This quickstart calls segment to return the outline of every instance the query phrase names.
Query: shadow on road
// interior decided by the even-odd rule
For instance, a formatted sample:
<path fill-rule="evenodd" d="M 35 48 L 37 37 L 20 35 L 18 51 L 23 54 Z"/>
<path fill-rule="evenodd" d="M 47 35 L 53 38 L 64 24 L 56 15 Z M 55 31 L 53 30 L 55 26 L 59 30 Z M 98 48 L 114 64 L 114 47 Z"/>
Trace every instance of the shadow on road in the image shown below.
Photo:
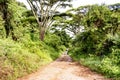
<path fill-rule="evenodd" d="M 61 62 L 59 61 L 71 62 L 73 61 L 71 57 L 69 55 L 65 54 L 61 55 L 58 59 L 55 60 L 57 61 Z"/>

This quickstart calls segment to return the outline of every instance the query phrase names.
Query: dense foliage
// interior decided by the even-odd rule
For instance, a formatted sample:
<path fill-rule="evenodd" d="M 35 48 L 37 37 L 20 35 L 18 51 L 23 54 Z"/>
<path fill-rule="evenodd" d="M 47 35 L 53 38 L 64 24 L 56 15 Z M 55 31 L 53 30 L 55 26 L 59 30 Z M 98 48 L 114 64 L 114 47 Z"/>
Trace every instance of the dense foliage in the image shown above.
<path fill-rule="evenodd" d="M 112 5 L 108 6 L 104 5 L 98 6 L 99 5 L 94 5 L 85 7 L 83 6 L 78 8 L 80 11 L 84 9 L 85 10 L 81 13 L 84 14 L 84 19 L 83 17 L 84 25 L 84 31 L 79 33 L 75 38 L 73 41 L 73 47 L 70 52 L 72 57 L 76 60 L 81 62 L 83 64 L 90 67 L 92 69 L 102 73 L 109 77 L 116 79 L 120 77 L 120 58 L 119 59 L 120 51 L 120 31 L 120 12 L 119 14 L 120 8 L 118 7 L 117 8 L 117 9 L 109 8 L 110 6 L 114 7 L 113 6 L 119 5 L 117 3 L 116 5 Z M 87 13 L 86 11 L 87 9 Z"/>
<path fill-rule="evenodd" d="M 39 32 L 40 30 L 39 35 L 40 40 L 42 40 L 43 42 L 45 34 L 47 29 L 52 25 L 53 21 L 53 17 L 57 11 L 56 10 L 60 7 L 72 6 L 71 5 L 69 2 L 72 0 L 40 0 L 42 1 L 38 0 L 27 0 L 27 1 L 30 6 L 35 18 L 36 19 L 39 26 Z"/>
<path fill-rule="evenodd" d="M 24 4 L 17 2 L 14 0 L 0 0 L 0 80 L 16 80 L 17 78 L 32 72 L 39 68 L 41 66 L 50 62 L 55 59 L 60 55 L 61 51 L 63 51 L 67 48 L 69 48 L 69 55 L 75 60 L 80 62 L 80 63 L 90 67 L 91 69 L 99 72 L 102 73 L 108 77 L 114 78 L 115 79 L 119 79 L 120 71 L 120 4 L 106 5 L 105 4 L 101 5 L 93 5 L 81 6 L 75 9 L 71 9 L 64 13 L 60 13 L 52 10 L 52 6 L 53 7 L 60 2 L 58 6 L 69 6 L 71 5 L 63 2 L 67 1 L 69 2 L 72 0 L 46 0 L 41 3 L 39 2 L 44 9 L 40 8 L 37 10 L 39 6 L 36 5 L 38 5 L 36 1 L 41 1 L 39 0 L 27 0 L 31 6 L 31 10 L 27 10 Z M 41 40 L 38 39 L 40 38 Z"/>
<path fill-rule="evenodd" d="M 15 80 L 20 77 L 32 72 L 39 68 L 39 67 L 48 63 L 54 60 L 60 55 L 61 51 L 65 50 L 67 46 L 63 44 L 62 39 L 62 37 L 58 36 L 56 32 L 56 35 L 49 31 L 46 31 L 46 36 L 43 42 L 39 40 L 39 28 L 35 18 L 31 10 L 27 10 L 24 4 L 17 2 L 14 0 L 4 0 L 2 1 L 0 0 L 0 80 Z M 68 36 L 67 33 L 66 36 Z"/>

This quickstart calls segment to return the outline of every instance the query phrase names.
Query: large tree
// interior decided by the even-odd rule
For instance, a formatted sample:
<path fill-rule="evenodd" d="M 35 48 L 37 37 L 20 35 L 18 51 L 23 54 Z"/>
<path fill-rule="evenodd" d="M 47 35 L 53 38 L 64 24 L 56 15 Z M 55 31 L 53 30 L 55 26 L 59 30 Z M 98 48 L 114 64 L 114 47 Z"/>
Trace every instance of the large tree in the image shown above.
<path fill-rule="evenodd" d="M 11 9 L 10 8 L 10 3 L 14 2 L 14 0 L 0 0 L 0 14 L 1 14 L 4 21 L 4 26 L 6 34 L 6 38 L 9 38 L 7 37 L 12 36 L 12 39 L 15 40 L 17 39 L 14 33 L 14 31 L 13 26 L 11 20 L 12 22 L 13 17 L 13 13 Z"/>
<path fill-rule="evenodd" d="M 6 0 L 2 0 L 1 2 L 0 0 L 0 11 L 2 15 L 3 20 L 5 21 L 4 25 L 6 33 L 6 37 L 8 37 L 10 32 L 10 27 L 11 29 L 10 25 L 11 27 L 10 22 L 10 15 L 8 14 L 10 14 L 8 10 L 8 2 L 10 1 Z"/>
<path fill-rule="evenodd" d="M 44 36 L 46 31 L 48 28 L 49 27 L 50 27 L 53 21 L 53 19 L 52 21 L 53 17 L 55 14 L 58 8 L 63 7 L 70 6 L 69 2 L 72 0 L 27 0 L 27 1 L 29 4 L 36 19 L 38 24 L 39 24 L 39 28 L 40 34 L 39 32 L 40 40 L 44 41 L 42 40 L 44 40 Z"/>
<path fill-rule="evenodd" d="M 84 26 L 85 22 L 84 21 L 84 17 L 85 17 L 89 7 L 89 5 L 85 6 L 81 6 L 77 8 L 74 8 L 69 10 L 64 13 L 61 13 L 63 14 L 56 16 L 58 17 L 53 18 L 55 19 L 55 23 L 53 25 L 53 30 L 55 28 L 69 31 L 72 35 L 73 33 L 73 36 L 75 36 L 81 32 L 85 31 L 84 30 Z"/>
<path fill-rule="evenodd" d="M 74 41 L 74 45 L 79 48 L 80 51 L 84 53 L 96 53 L 97 55 L 101 55 L 107 53 L 109 53 L 111 50 L 110 49 L 112 45 L 111 41 L 108 38 L 108 34 L 111 34 L 111 29 L 112 31 L 115 26 L 112 26 L 113 20 L 115 25 L 116 25 L 115 22 L 111 16 L 112 14 L 109 8 L 105 5 L 100 6 L 98 5 L 91 5 L 93 6 L 88 6 L 90 7 L 86 8 L 87 12 L 85 14 L 84 18 L 82 20 L 84 21 L 84 25 L 83 25 L 85 29 L 83 33 L 82 31 L 82 33 L 77 35 Z M 113 34 L 113 31 L 112 32 Z"/>

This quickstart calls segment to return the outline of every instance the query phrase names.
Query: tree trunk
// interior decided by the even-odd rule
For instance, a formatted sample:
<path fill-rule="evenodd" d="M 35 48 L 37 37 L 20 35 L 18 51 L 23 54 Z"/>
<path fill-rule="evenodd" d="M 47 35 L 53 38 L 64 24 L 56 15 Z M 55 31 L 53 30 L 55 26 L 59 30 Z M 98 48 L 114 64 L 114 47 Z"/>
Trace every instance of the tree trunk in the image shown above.
<path fill-rule="evenodd" d="M 8 21 L 5 21 L 4 25 L 6 34 L 6 38 L 8 38 L 10 31 L 9 24 L 8 26 Z"/>
<path fill-rule="evenodd" d="M 18 38 L 15 36 L 14 31 L 12 25 L 10 28 L 12 39 L 15 41 L 17 41 Z"/>
<path fill-rule="evenodd" d="M 0 11 L 3 15 L 2 16 L 3 20 L 5 21 L 4 26 L 6 34 L 6 38 L 8 38 L 10 36 L 10 32 L 13 40 L 17 40 L 16 36 L 14 34 L 13 28 L 11 24 L 11 22 L 10 22 L 12 17 L 11 16 L 13 15 L 9 12 L 8 7 L 8 0 L 5 0 L 1 2 L 0 5 Z"/>
<path fill-rule="evenodd" d="M 3 17 L 2 15 L 4 21 L 5 21 L 4 25 L 6 33 L 6 38 L 9 36 L 10 32 L 10 20 L 9 16 L 10 16 L 8 12 L 8 3 L 7 5 L 8 1 L 7 0 L 3 0 L 5 1 L 1 2 L 1 12 L 3 13 Z"/>
<path fill-rule="evenodd" d="M 39 37 L 40 35 L 40 40 L 43 41 L 44 41 L 45 32 L 45 28 L 43 27 L 41 27 L 40 29 L 40 33 Z"/>

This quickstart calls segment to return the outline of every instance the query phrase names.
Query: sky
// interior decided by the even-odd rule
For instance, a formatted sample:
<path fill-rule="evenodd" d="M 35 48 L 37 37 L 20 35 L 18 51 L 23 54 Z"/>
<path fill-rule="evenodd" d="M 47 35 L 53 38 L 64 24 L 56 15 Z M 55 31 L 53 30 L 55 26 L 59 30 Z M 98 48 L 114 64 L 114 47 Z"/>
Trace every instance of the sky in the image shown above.
<path fill-rule="evenodd" d="M 103 4 L 103 3 L 107 4 L 111 4 L 120 3 L 120 0 L 73 0 L 73 2 L 72 3 L 74 8 L 76 8 L 80 6 L 88 5 L 97 4 Z M 16 0 L 22 2 L 26 5 L 29 10 L 30 8 L 28 5 L 28 4 L 26 0 Z"/>
<path fill-rule="evenodd" d="M 75 8 L 76 7 L 86 5 L 99 4 L 104 4 L 102 3 L 109 4 L 120 3 L 120 0 L 74 0 L 73 4 Z"/>

